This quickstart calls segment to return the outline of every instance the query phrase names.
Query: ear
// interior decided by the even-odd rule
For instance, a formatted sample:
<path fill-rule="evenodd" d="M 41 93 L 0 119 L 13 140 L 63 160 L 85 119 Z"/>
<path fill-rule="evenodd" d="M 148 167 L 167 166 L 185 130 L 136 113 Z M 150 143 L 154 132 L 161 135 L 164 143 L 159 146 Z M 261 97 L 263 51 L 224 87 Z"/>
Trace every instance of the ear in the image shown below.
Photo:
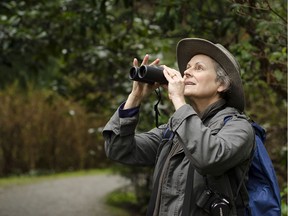
<path fill-rule="evenodd" d="M 217 91 L 218 93 L 225 92 L 227 88 L 224 84 L 220 84 L 218 88 L 217 87 Z"/>

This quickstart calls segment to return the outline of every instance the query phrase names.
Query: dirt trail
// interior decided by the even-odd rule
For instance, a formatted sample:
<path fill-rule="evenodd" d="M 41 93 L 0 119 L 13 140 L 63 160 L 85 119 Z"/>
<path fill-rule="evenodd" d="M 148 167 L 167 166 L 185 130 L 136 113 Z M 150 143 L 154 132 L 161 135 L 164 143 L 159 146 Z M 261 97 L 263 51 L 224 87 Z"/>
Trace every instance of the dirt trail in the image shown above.
<path fill-rule="evenodd" d="M 35 184 L 5 188 L 0 188 L 0 216 L 110 216 L 103 199 L 106 194 L 122 186 L 128 184 L 126 180 L 118 176 L 110 175 L 99 175 L 79 177 L 51 180 Z"/>

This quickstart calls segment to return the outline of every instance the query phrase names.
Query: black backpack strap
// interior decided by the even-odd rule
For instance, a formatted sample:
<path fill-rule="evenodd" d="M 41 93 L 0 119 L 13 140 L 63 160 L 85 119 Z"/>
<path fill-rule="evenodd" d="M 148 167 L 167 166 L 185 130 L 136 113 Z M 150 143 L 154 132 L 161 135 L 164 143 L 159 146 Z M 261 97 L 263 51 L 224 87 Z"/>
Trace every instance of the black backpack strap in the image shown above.
<path fill-rule="evenodd" d="M 195 205 L 195 201 L 194 196 L 192 196 L 193 193 L 194 177 L 195 170 L 192 164 L 193 159 L 191 154 L 187 147 L 184 143 L 180 142 L 183 148 L 184 152 L 186 156 L 189 160 L 190 162 L 187 175 L 186 185 L 184 197 L 182 213 L 183 216 L 187 216 L 190 215 L 191 206 Z M 190 180 L 192 181 L 189 181 Z"/>
<path fill-rule="evenodd" d="M 228 175 L 231 187 L 234 192 L 235 190 L 235 193 L 233 195 L 234 198 L 233 201 L 234 202 L 236 207 L 237 215 L 242 216 L 246 215 L 251 216 L 249 205 L 248 200 L 249 202 L 249 197 L 248 192 L 244 183 L 246 174 L 248 172 L 249 168 L 249 163 L 243 175 L 240 174 L 236 169 L 232 169 L 232 170 L 228 172 Z M 240 181 L 236 181 L 239 180 L 240 178 Z"/>
<path fill-rule="evenodd" d="M 146 216 L 152 216 L 154 211 L 157 197 L 158 194 L 159 184 L 160 177 L 162 173 L 165 162 L 169 154 L 169 151 L 161 161 L 160 160 L 159 170 L 157 174 L 151 194 L 149 202 L 147 209 Z M 172 142 L 172 140 L 169 141 Z"/>
<path fill-rule="evenodd" d="M 194 171 L 193 167 L 190 162 L 187 176 L 185 192 L 184 197 L 182 213 L 183 216 L 187 216 L 190 215 L 191 206 L 194 202 L 195 204 L 194 197 L 193 195 L 192 197 L 193 191 L 194 175 Z M 190 180 L 192 181 L 189 181 Z"/>
<path fill-rule="evenodd" d="M 232 195 L 234 196 L 234 202 L 236 206 L 237 214 L 238 215 L 246 215 L 251 216 L 251 210 L 249 206 L 249 196 L 245 183 L 245 179 L 249 171 L 250 165 L 252 161 L 254 152 L 255 144 L 256 144 L 254 139 L 254 145 L 252 149 L 251 153 L 244 171 L 243 174 L 236 170 L 236 168 L 235 168 L 228 172 L 229 181 L 232 188 L 236 189 L 236 193 Z M 226 116 L 224 119 L 224 125 L 230 120 L 232 119 L 232 116 Z M 239 181 L 236 180 L 238 179 Z"/>

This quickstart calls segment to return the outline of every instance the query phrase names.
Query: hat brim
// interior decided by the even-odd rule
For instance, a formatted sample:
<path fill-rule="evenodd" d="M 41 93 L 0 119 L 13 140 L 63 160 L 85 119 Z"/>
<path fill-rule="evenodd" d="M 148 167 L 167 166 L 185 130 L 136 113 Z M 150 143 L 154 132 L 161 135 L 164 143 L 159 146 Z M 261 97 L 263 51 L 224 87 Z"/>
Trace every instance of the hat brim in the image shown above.
<path fill-rule="evenodd" d="M 232 81 L 229 93 L 228 94 L 227 105 L 235 108 L 242 112 L 244 111 L 245 103 L 244 93 L 241 79 L 240 74 L 240 68 L 238 63 L 229 51 L 225 49 L 222 45 L 213 43 L 204 39 L 196 38 L 186 38 L 179 41 L 177 45 L 177 60 L 180 73 L 183 75 L 185 70 L 186 70 L 187 64 L 193 56 L 200 54 L 206 55 L 212 58 L 221 65 Z"/>

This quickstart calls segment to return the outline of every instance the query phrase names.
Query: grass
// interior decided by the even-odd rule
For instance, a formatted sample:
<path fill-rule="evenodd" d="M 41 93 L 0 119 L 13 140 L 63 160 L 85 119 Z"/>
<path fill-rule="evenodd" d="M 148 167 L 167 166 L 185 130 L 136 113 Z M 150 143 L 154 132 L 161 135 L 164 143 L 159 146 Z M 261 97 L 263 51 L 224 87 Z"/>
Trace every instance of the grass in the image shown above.
<path fill-rule="evenodd" d="M 8 177 L 0 178 L 0 188 L 18 185 L 30 184 L 48 180 L 51 180 L 65 178 L 81 176 L 90 175 L 105 174 L 109 174 L 113 172 L 109 169 L 94 169 L 92 170 L 85 170 L 69 172 L 42 175 L 32 174 L 28 175 L 12 176 Z"/>
<path fill-rule="evenodd" d="M 138 212 L 141 212 L 140 207 L 137 202 L 136 198 L 135 193 L 125 187 L 114 191 L 110 193 L 106 196 L 106 203 L 109 208 L 111 213 L 116 216 L 139 216 L 144 215 Z"/>
<path fill-rule="evenodd" d="M 126 209 L 125 209 L 118 207 L 107 205 L 108 207 L 108 209 L 111 214 L 111 215 L 116 216 L 131 216 L 131 213 Z"/>

